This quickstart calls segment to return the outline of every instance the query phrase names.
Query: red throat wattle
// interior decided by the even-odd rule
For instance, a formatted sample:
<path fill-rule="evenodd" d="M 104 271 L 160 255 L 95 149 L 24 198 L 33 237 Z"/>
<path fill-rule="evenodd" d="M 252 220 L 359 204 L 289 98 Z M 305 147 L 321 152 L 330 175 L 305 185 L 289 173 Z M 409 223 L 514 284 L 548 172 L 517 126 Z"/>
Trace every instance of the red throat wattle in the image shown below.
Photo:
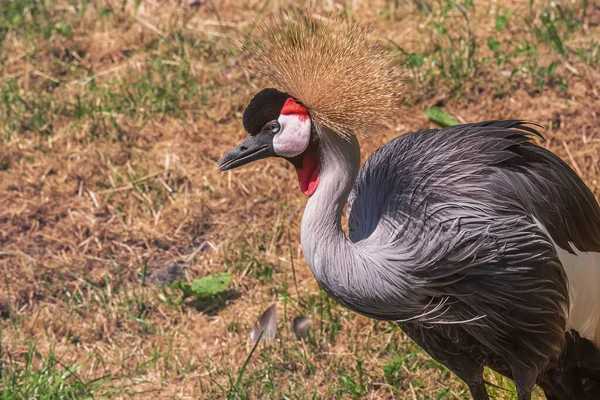
<path fill-rule="evenodd" d="M 319 182 L 319 169 L 318 162 L 317 158 L 311 155 L 304 156 L 302 164 L 303 164 L 302 168 L 296 168 L 297 175 L 301 190 L 307 196 L 312 196 L 316 190 L 318 186 Z"/>
<path fill-rule="evenodd" d="M 311 155 L 305 155 L 302 160 L 302 168 L 296 168 L 297 175 L 300 187 L 303 193 L 307 196 L 312 196 L 318 187 L 319 181 L 319 174 L 318 159 Z M 298 103 L 292 98 L 288 98 L 285 103 L 280 113 L 282 115 L 296 115 L 302 120 L 308 119 L 309 117 L 308 113 L 305 107 Z"/>

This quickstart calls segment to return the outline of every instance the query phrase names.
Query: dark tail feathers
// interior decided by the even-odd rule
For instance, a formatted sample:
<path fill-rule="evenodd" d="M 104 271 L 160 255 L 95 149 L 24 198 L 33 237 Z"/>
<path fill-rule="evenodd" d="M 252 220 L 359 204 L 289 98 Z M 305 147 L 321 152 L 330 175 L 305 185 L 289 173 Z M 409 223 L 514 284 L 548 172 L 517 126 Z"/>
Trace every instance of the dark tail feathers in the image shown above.
<path fill-rule="evenodd" d="M 590 341 L 580 336 L 575 330 L 566 333 L 566 344 L 562 357 L 556 365 L 547 371 L 540 381 L 540 385 L 544 391 L 548 400 L 600 400 L 600 350 Z"/>

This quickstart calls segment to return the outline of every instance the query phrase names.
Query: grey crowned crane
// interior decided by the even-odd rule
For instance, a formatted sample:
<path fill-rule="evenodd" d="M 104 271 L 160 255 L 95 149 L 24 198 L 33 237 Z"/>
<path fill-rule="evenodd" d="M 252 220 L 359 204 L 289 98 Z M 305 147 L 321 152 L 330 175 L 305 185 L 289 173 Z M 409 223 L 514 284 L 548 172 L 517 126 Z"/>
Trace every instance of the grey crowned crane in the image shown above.
<path fill-rule="evenodd" d="M 218 169 L 229 170 L 266 157 L 283 157 L 295 166 L 301 190 L 308 198 L 301 225 L 301 241 L 305 259 L 321 287 L 345 307 L 368 317 L 397 323 L 420 347 L 467 383 L 474 400 L 489 399 L 482 374 L 485 365 L 515 381 L 519 400 L 530 399 L 535 385 L 540 384 L 549 400 L 600 399 L 600 208 L 592 193 L 566 163 L 531 140 L 539 135 L 534 125 L 517 120 L 491 121 L 409 133 L 396 138 L 372 154 L 361 169 L 358 138 L 374 134 L 395 112 L 398 77 L 390 66 L 386 52 L 367 43 L 367 33 L 348 23 L 325 29 L 308 17 L 296 16 L 296 20 L 263 26 L 263 39 L 254 43 L 252 67 L 274 87 L 256 93 L 243 114 L 243 124 L 250 136 L 219 160 Z M 348 203 L 348 234 L 342 229 L 341 218 L 344 203 Z"/>

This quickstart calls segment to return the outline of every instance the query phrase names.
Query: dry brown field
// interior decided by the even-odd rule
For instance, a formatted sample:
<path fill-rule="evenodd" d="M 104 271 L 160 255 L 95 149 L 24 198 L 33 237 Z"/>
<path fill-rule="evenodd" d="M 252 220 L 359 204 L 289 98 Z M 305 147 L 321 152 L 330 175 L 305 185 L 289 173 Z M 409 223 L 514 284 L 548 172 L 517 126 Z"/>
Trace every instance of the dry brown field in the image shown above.
<path fill-rule="evenodd" d="M 282 160 L 263 161 L 223 174 L 214 167 L 220 157 L 245 137 L 240 118 L 248 100 L 265 85 L 245 67 L 246 56 L 237 45 L 253 31 L 253 23 L 286 10 L 309 7 L 309 2 L 269 0 L 1 0 L 0 15 L 0 399 L 83 399 L 100 398 L 179 399 L 321 399 L 344 398 L 387 399 L 467 399 L 468 390 L 453 374 L 435 362 L 391 324 L 369 320 L 344 309 L 318 288 L 302 256 L 298 226 L 306 199 L 298 189 L 294 170 Z M 385 133 L 362 143 L 363 158 L 400 133 L 440 126 L 423 112 L 435 105 L 459 122 L 514 118 L 540 122 L 546 140 L 541 143 L 566 161 L 600 197 L 600 4 L 591 0 L 534 1 L 524 0 L 314 0 L 312 6 L 314 17 L 344 16 L 372 29 L 371 36 L 392 52 L 404 78 L 402 105 Z M 220 272 L 232 276 L 226 290 L 211 296 L 194 293 L 185 298 L 175 282 L 189 283 Z M 254 347 L 249 339 L 253 324 L 271 304 L 277 304 L 278 338 Z M 494 399 L 516 399 L 512 383 L 488 371 L 489 391 Z M 303 315 L 312 319 L 308 340 L 295 340 L 290 320 Z"/>

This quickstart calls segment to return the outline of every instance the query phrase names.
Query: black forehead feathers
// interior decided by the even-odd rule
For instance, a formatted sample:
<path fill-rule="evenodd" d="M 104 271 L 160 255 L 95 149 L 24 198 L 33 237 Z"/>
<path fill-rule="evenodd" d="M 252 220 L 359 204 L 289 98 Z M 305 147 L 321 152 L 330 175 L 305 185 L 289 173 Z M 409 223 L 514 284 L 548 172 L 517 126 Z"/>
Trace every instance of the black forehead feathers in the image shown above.
<path fill-rule="evenodd" d="M 246 131 L 252 135 L 258 134 L 267 122 L 271 121 L 278 118 L 281 110 L 286 100 L 292 96 L 272 88 L 267 88 L 256 94 L 252 99 L 243 114 L 243 125 Z"/>

